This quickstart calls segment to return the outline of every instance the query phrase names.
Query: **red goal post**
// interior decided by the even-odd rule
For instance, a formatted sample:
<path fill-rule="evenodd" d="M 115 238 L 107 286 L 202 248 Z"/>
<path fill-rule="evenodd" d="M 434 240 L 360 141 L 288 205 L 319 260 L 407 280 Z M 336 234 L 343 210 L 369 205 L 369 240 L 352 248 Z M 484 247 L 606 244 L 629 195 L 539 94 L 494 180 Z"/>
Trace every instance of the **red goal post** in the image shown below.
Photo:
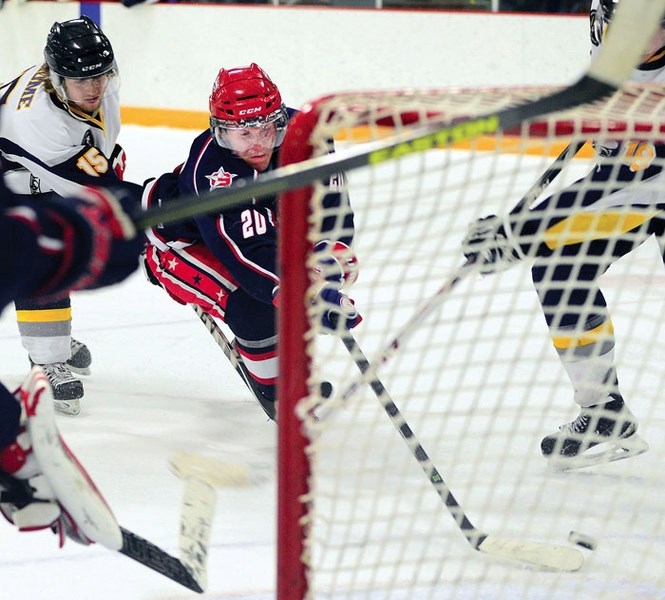
<path fill-rule="evenodd" d="M 650 148 L 665 139 L 665 95 L 660 87 L 630 86 L 610 99 L 493 135 L 402 156 L 346 174 L 341 191 L 349 194 L 356 221 L 355 246 L 360 266 L 360 279 L 348 292 L 365 318 L 354 334 L 432 461 L 476 522 L 519 538 L 536 538 L 565 544 L 567 530 L 586 526 L 599 539 L 614 526 L 635 554 L 628 562 L 607 555 L 593 582 L 598 593 L 612 589 L 613 580 L 636 586 L 665 587 L 665 577 L 653 566 L 651 556 L 661 551 L 665 525 L 662 509 L 655 523 L 639 530 L 646 540 L 642 547 L 632 542 L 626 522 L 642 524 L 640 511 L 650 511 L 665 487 L 662 477 L 644 477 L 644 492 L 629 509 L 613 500 L 603 507 L 602 494 L 587 493 L 604 511 L 598 518 L 570 502 L 585 491 L 571 479 L 560 485 L 538 452 L 538 439 L 575 415 L 570 386 L 559 366 L 524 264 L 502 275 L 468 278 L 383 366 L 384 352 L 402 326 L 461 264 L 460 242 L 470 221 L 486 214 L 506 214 L 568 143 L 597 140 L 643 143 L 632 150 L 634 161 L 651 160 Z M 540 575 L 488 562 L 487 558 L 470 553 L 422 474 L 378 402 L 340 342 L 320 333 L 309 273 L 313 248 L 323 218 L 336 217 L 320 203 L 328 190 L 326 181 L 283 193 L 280 198 L 279 425 L 278 600 L 378 597 L 408 598 L 476 597 L 493 590 L 496 594 L 560 593 L 581 598 L 582 583 L 568 573 Z M 553 91 L 540 87 L 351 93 L 327 97 L 309 104 L 291 122 L 281 152 L 282 167 L 328 153 L 330 138 L 339 146 L 369 142 L 434 120 L 485 114 Z M 664 375 L 645 373 L 645 362 L 629 355 L 642 343 L 660 349 L 659 322 L 663 302 L 654 302 L 645 287 L 635 286 L 635 273 L 653 280 L 663 265 L 644 259 L 610 283 L 611 292 L 628 298 L 641 314 L 618 312 L 617 322 L 631 329 L 620 342 L 628 349 L 619 361 L 644 427 L 664 417 L 652 387 L 644 390 L 643 379 L 665 385 Z M 618 477 L 606 494 L 620 495 L 634 464 L 663 464 L 663 444 L 647 455 L 606 467 Z M 572 165 L 544 193 L 551 194 L 588 172 L 594 161 L 592 144 L 585 145 Z M 336 391 L 330 401 L 317 396 L 320 381 L 331 380 Z M 540 497 L 545 515 L 529 500 Z"/>

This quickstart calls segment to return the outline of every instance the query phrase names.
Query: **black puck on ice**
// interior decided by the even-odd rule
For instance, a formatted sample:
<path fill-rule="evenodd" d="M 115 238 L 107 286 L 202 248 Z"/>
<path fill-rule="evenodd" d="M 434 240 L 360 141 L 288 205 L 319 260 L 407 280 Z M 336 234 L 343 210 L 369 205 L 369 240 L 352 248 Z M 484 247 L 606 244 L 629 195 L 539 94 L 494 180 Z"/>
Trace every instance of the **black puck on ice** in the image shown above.
<path fill-rule="evenodd" d="M 573 531 L 571 531 L 568 537 L 568 541 L 581 547 L 590 550 L 595 550 L 597 544 L 596 540 L 592 537 L 584 534 Z"/>
<path fill-rule="evenodd" d="M 333 392 L 333 387 L 331 383 L 327 381 L 322 381 L 320 384 L 320 394 L 324 399 L 327 398 L 331 397 Z"/>

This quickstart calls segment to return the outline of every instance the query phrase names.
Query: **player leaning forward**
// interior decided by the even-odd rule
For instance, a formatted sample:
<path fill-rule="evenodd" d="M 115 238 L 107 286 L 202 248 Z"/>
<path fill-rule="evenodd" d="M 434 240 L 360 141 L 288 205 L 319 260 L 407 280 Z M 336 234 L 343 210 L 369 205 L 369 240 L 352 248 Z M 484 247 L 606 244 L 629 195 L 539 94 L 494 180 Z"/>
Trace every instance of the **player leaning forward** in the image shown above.
<path fill-rule="evenodd" d="M 573 385 L 575 402 L 581 407 L 578 417 L 541 441 L 541 450 L 545 457 L 574 466 L 592 460 L 588 449 L 604 444 L 592 451 L 611 461 L 642 452 L 648 448 L 637 434 L 638 422 L 623 400 L 615 367 L 615 337 L 611 318 L 598 279 L 614 262 L 640 245 L 653 234 L 658 239 L 661 250 L 665 249 L 665 206 L 664 144 L 596 140 L 597 164 L 587 176 L 564 190 L 541 201 L 524 214 L 512 214 L 503 219 L 493 216 L 472 223 L 463 245 L 465 256 L 480 263 L 481 273 L 497 272 L 526 257 L 535 257 L 532 276 L 555 349 Z M 665 84 L 665 22 L 654 36 L 642 62 L 630 78 L 634 81 Z M 592 55 L 598 51 L 619 0 L 593 0 L 591 8 L 591 31 Z M 654 181 L 662 182 L 662 188 L 654 187 Z M 616 185 L 608 185 L 615 178 Z"/>
<path fill-rule="evenodd" d="M 277 271 L 277 198 L 267 197 L 222 213 L 202 216 L 180 224 L 152 228 L 148 232 L 146 263 L 150 275 L 178 302 L 197 305 L 210 315 L 224 321 L 234 333 L 236 347 L 243 359 L 259 401 L 268 415 L 274 417 L 275 388 L 277 375 L 277 337 L 275 311 L 279 304 L 279 277 Z M 142 202 L 147 207 L 230 186 L 236 180 L 257 178 L 277 167 L 280 148 L 293 110 L 285 108 L 278 88 L 257 64 L 244 67 L 219 70 L 210 98 L 210 128 L 195 138 L 186 161 L 171 173 L 166 173 L 146 186 Z M 333 191 L 323 199 L 323 208 L 342 207 L 326 219 L 317 241 L 321 263 L 317 271 L 321 285 L 316 300 L 326 303 L 322 325 L 327 332 L 354 328 L 362 320 L 351 300 L 339 290 L 343 277 L 349 277 L 356 260 L 349 248 L 353 237 L 353 214 L 345 196 Z M 336 264 L 346 265 L 341 271 L 324 271 L 329 261 L 335 262 L 337 256 L 345 257 Z"/>
<path fill-rule="evenodd" d="M 117 67 L 110 41 L 90 19 L 84 17 L 53 24 L 48 36 L 42 65 L 29 68 L 12 81 L 0 87 L 0 154 L 8 188 L 20 197 L 42 199 L 77 194 L 87 185 L 120 185 L 124 158 L 121 148 L 116 143 L 120 128 Z M 55 300 L 36 298 L 16 300 L 17 318 L 23 345 L 28 350 L 31 362 L 42 365 L 52 387 L 57 409 L 69 414 L 78 414 L 83 390 L 82 382 L 72 375 L 71 370 L 86 373 L 91 357 L 86 347 L 71 338 L 71 305 L 69 295 Z"/>

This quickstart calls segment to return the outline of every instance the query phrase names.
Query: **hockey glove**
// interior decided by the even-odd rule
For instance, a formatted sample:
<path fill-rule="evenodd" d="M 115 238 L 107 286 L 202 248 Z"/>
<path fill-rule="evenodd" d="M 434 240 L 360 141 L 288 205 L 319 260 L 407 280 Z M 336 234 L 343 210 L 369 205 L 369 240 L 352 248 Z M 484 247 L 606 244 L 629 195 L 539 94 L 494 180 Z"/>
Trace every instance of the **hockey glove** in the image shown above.
<path fill-rule="evenodd" d="M 362 317 L 356 308 L 353 300 L 333 287 L 326 285 L 318 293 L 314 301 L 315 305 L 323 304 L 316 307 L 320 307 L 322 312 L 321 323 L 324 333 L 340 334 L 355 327 L 362 321 Z"/>
<path fill-rule="evenodd" d="M 134 272 L 138 264 L 138 257 L 144 246 L 142 236 L 138 236 L 129 214 L 138 205 L 141 187 L 134 184 L 125 184 L 111 191 L 89 188 L 80 196 L 75 198 L 55 198 L 42 203 L 43 211 L 40 220 L 42 230 L 38 244 L 43 248 L 42 279 L 48 282 L 35 294 L 45 296 L 52 296 L 73 290 L 92 289 L 118 283 Z"/>
<path fill-rule="evenodd" d="M 328 282 L 335 287 L 342 288 L 349 287 L 354 284 L 358 277 L 359 270 L 357 258 L 352 249 L 346 244 L 340 241 L 322 240 L 315 245 L 314 250 L 314 259 L 315 263 L 312 269 L 312 274 L 315 281 L 319 280 Z"/>
<path fill-rule="evenodd" d="M 479 272 L 484 275 L 503 271 L 508 269 L 515 263 L 525 258 L 522 251 L 509 232 L 509 227 L 499 216 L 491 215 L 478 219 L 470 224 L 465 238 L 462 243 L 462 250 L 466 259 L 479 265 Z"/>

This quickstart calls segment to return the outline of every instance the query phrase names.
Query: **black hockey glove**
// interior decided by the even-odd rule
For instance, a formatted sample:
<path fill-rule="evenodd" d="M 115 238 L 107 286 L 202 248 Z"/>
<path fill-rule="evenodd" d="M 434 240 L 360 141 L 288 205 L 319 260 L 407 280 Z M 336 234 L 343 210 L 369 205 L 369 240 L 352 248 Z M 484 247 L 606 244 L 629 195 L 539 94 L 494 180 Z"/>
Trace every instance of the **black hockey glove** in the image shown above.
<path fill-rule="evenodd" d="M 503 271 L 508 269 L 515 263 L 523 259 L 523 254 L 519 246 L 507 232 L 502 219 L 495 215 L 489 215 L 473 222 L 469 225 L 467 233 L 462 243 L 462 250 L 467 260 L 477 263 L 481 274 L 489 274 Z"/>
<path fill-rule="evenodd" d="M 42 233 L 41 239 L 55 240 L 55 244 L 42 254 L 43 258 L 41 262 L 42 280 L 47 282 L 36 293 L 45 296 L 53 296 L 73 290 L 98 288 L 120 282 L 134 272 L 138 265 L 138 257 L 144 246 L 143 237 L 137 234 L 130 216 L 137 206 L 140 199 L 140 186 L 125 184 L 111 191 L 89 188 L 80 197 L 64 198 L 57 197 L 41 203 L 40 222 Z"/>
<path fill-rule="evenodd" d="M 355 327 L 362 321 L 362 317 L 359 313 L 355 306 L 355 302 L 345 294 L 340 293 L 337 289 L 329 286 L 324 286 L 318 294 L 315 300 L 316 303 L 323 303 L 323 308 L 321 322 L 324 333 L 335 333 L 340 334 Z"/>

